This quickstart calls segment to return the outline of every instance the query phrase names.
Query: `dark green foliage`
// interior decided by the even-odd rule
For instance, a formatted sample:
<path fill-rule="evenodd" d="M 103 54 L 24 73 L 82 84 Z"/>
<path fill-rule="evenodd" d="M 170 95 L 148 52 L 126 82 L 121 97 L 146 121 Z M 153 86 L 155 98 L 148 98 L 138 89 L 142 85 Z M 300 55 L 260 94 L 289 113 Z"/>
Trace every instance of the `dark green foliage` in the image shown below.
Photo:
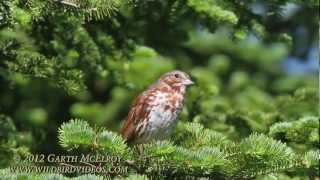
<path fill-rule="evenodd" d="M 188 0 L 149 1 L 141 0 L 2 0 L 0 6 L 0 177 L 11 179 L 103 179 L 105 174 L 88 175 L 78 174 L 31 174 L 10 172 L 10 167 L 31 154 L 95 154 L 118 156 L 121 160 L 118 165 L 128 167 L 128 171 L 118 175 L 110 173 L 110 178 L 138 179 L 204 177 L 214 179 L 296 179 L 319 178 L 319 78 L 315 71 L 287 73 L 283 61 L 288 57 L 308 58 L 308 49 L 318 44 L 319 1 L 281 0 L 266 1 Z M 162 74 L 173 69 L 180 69 L 188 72 L 197 84 L 187 90 L 185 104 L 177 128 L 170 139 L 140 146 L 127 146 L 118 132 L 125 117 L 135 96 L 152 83 Z"/>
<path fill-rule="evenodd" d="M 83 148 L 87 148 L 100 149 L 104 152 L 106 152 L 112 155 L 119 155 L 123 157 L 127 157 L 125 155 L 129 153 L 127 148 L 121 137 L 115 133 L 100 129 L 96 130 L 90 127 L 86 121 L 81 121 L 77 119 L 76 120 L 72 120 L 68 123 L 63 124 L 59 131 L 59 138 L 61 146 L 68 149 L 72 149 L 81 147 Z"/>
<path fill-rule="evenodd" d="M 1 167 L 5 167 L 16 162 L 12 162 L 12 159 L 19 159 L 20 156 L 24 156 L 28 154 L 28 146 L 30 146 L 30 143 L 26 142 L 26 138 L 28 138 L 28 135 L 21 132 L 21 133 L 17 132 L 17 130 L 11 118 L 8 117 L 2 114 L 0 114 L 0 160 L 1 158 L 0 165 Z"/>
<path fill-rule="evenodd" d="M 61 145 L 69 149 L 73 149 L 84 144 L 96 147 L 96 150 L 108 153 L 114 155 L 116 154 L 125 159 L 124 166 L 130 158 L 130 165 L 139 171 L 152 175 L 160 174 L 166 177 L 180 175 L 186 176 L 201 177 L 247 178 L 251 178 L 261 174 L 265 174 L 277 172 L 284 170 L 306 168 L 312 173 L 316 172 L 316 162 L 319 158 L 319 152 L 313 151 L 298 155 L 294 153 L 292 149 L 284 144 L 265 135 L 253 134 L 239 142 L 241 143 L 232 142 L 222 135 L 209 129 L 205 129 L 198 123 L 185 124 L 178 128 L 177 136 L 174 136 L 180 144 L 176 145 L 168 141 L 160 141 L 144 145 L 144 149 L 143 154 L 130 153 L 123 140 L 116 134 L 104 130 L 102 133 L 110 134 L 102 140 L 99 134 L 94 138 L 87 133 L 92 134 L 93 130 L 89 127 L 85 121 L 73 120 L 70 123 L 64 124 L 60 130 L 60 139 Z M 76 139 L 82 139 L 82 141 L 77 142 Z M 179 135 L 188 138 L 180 138 Z M 69 139 L 75 139 L 70 143 Z"/>
<path fill-rule="evenodd" d="M 282 122 L 274 124 L 270 129 L 270 130 L 269 134 L 275 138 L 285 140 L 289 142 L 293 142 L 297 143 L 308 144 L 312 146 L 317 147 L 319 146 L 319 118 L 317 117 L 311 117 L 305 116 L 305 117 L 298 119 L 300 120 L 289 122 Z"/>

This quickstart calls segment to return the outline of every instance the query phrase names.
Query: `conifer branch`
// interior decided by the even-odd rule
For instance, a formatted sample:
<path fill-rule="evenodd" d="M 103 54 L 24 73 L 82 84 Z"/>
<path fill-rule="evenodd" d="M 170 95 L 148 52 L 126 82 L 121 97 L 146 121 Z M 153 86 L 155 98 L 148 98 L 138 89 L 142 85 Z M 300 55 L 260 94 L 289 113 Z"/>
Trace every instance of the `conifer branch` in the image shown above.
<path fill-rule="evenodd" d="M 281 142 L 274 140 L 264 135 L 254 134 L 244 140 L 239 144 L 234 144 L 235 148 L 229 149 L 225 148 L 225 142 L 219 141 L 214 144 L 201 143 L 201 146 L 194 144 L 182 143 L 181 146 L 177 146 L 168 141 L 159 141 L 144 145 L 143 155 L 134 154 L 130 154 L 123 140 L 116 134 L 104 130 L 98 137 L 97 146 L 102 152 L 120 155 L 122 159 L 133 158 L 133 163 L 129 163 L 130 167 L 144 173 L 152 174 L 160 172 L 167 176 L 188 175 L 198 177 L 222 177 L 249 178 L 264 174 L 280 172 L 300 167 L 300 163 L 297 163 L 299 158 L 305 159 L 310 164 L 314 164 L 314 156 L 312 153 L 304 157 L 295 155 L 291 149 Z M 63 124 L 59 131 L 59 138 L 62 146 L 68 149 L 73 148 L 77 148 L 82 145 L 86 148 L 91 146 L 94 139 L 92 130 L 85 121 L 79 120 L 72 120 L 68 123 Z M 206 129 L 195 123 L 180 126 L 192 133 L 184 137 L 196 138 L 205 137 L 211 134 L 210 130 Z M 186 143 L 191 140 L 185 139 Z M 233 155 L 237 152 L 237 156 Z M 206 140 L 205 142 L 211 142 Z M 230 141 L 228 144 L 232 144 Z"/>

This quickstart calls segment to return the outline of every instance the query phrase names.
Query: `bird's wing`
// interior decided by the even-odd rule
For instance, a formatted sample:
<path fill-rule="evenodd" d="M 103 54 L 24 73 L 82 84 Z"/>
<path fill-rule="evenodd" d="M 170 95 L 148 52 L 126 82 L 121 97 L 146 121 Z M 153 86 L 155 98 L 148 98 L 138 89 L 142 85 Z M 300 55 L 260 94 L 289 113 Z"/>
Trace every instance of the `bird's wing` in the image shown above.
<path fill-rule="evenodd" d="M 135 99 L 131 108 L 125 120 L 123 127 L 121 131 L 122 135 L 126 140 L 126 142 L 131 142 L 135 141 L 136 133 L 136 129 L 137 125 L 145 119 L 146 119 L 149 113 L 149 109 L 147 108 L 150 103 L 150 98 L 148 98 L 154 94 L 155 88 L 150 88 L 141 94 Z"/>

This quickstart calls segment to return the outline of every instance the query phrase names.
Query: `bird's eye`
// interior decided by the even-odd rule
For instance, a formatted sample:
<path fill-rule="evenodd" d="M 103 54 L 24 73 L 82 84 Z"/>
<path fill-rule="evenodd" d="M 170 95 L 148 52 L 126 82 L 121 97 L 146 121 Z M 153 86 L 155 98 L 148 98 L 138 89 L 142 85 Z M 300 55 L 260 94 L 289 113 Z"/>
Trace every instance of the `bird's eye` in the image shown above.
<path fill-rule="evenodd" d="M 178 74 L 174 74 L 175 78 L 179 78 L 181 76 Z"/>

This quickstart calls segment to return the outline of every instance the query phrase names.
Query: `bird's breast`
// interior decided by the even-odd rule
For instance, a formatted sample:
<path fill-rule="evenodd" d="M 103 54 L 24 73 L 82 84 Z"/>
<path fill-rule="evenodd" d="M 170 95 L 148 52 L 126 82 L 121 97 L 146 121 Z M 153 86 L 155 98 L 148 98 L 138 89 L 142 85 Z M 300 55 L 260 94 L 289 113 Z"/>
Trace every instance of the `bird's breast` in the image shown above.
<path fill-rule="evenodd" d="M 152 132 L 151 134 L 161 139 L 161 137 L 165 137 L 170 134 L 173 128 L 175 127 L 178 114 L 180 113 L 182 107 L 182 103 L 183 97 L 178 94 L 174 93 L 169 93 L 157 92 L 156 94 L 155 92 L 154 100 L 152 106 L 150 106 L 149 121 L 149 125 L 148 129 Z"/>

